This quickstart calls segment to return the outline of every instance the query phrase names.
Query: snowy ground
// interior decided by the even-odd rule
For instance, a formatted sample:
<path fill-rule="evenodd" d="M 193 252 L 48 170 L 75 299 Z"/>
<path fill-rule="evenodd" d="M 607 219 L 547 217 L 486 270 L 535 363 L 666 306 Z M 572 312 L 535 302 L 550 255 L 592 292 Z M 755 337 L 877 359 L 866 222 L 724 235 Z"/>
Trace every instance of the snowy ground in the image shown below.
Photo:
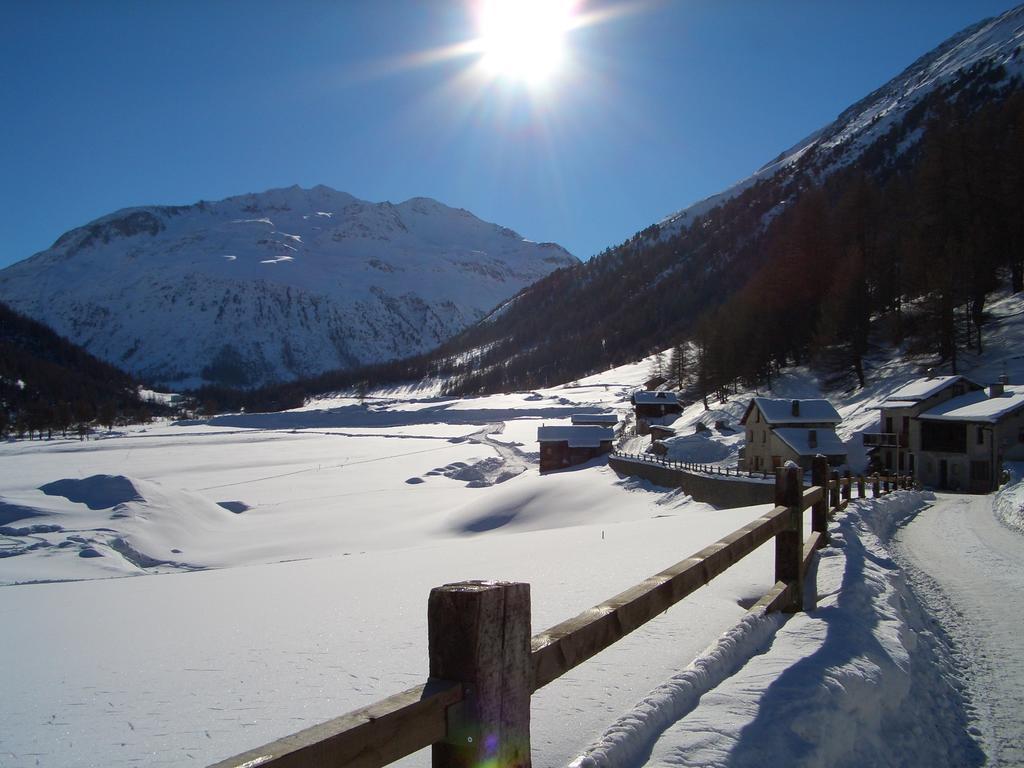
<path fill-rule="evenodd" d="M 348 397 L 320 401 L 284 414 L 243 414 L 137 429 L 89 440 L 0 443 L 0 659 L 0 766 L 204 765 L 423 682 L 426 670 L 426 597 L 432 586 L 464 579 L 511 579 L 532 583 L 534 631 L 563 620 L 683 558 L 762 513 L 765 507 L 718 511 L 669 491 L 618 477 L 601 463 L 542 477 L 536 472 L 536 426 L 568 424 L 572 412 L 628 411 L 627 396 L 650 372 L 645 362 L 548 390 L 455 401 L 425 389 L 381 392 L 361 403 Z M 933 573 L 933 554 L 944 562 L 965 556 L 952 543 L 931 554 L 908 538 L 944 504 L 912 492 L 855 505 L 832 527 L 835 544 L 820 560 L 818 610 L 787 619 L 748 614 L 746 608 L 771 586 L 773 553 L 768 546 L 638 632 L 539 692 L 532 702 L 535 765 L 835 765 L 976 765 L 1018 754 L 1021 726 L 984 700 L 995 670 L 1019 693 L 1020 678 L 992 660 L 1022 658 L 1019 632 L 992 636 L 1001 644 L 981 647 L 956 633 L 957 616 L 968 629 L 999 618 L 1004 582 L 966 601 L 985 604 L 988 613 L 965 613 L 955 587 L 975 574 Z M 740 440 L 730 428 L 695 436 L 695 423 L 736 425 L 752 392 L 742 392 L 706 412 L 698 402 L 681 416 L 672 450 L 680 459 L 733 465 Z M 860 392 L 829 393 L 845 420 L 840 430 L 856 470 L 864 460 L 858 433 L 876 430 L 877 402 L 920 371 L 910 359 L 875 363 L 876 382 Z M 1023 381 L 1021 301 L 1009 298 L 992 306 L 1002 324 L 977 367 L 982 380 L 1006 371 Z M 991 500 L 987 515 L 1021 526 L 1024 490 L 1018 483 Z M 805 370 L 781 376 L 766 395 L 821 396 L 820 386 Z M 643 449 L 649 438 L 625 438 L 626 450 Z M 426 765 L 422 753 L 403 762 Z"/>
<path fill-rule="evenodd" d="M 936 500 L 898 532 L 895 537 L 898 560 L 931 614 L 937 617 L 950 636 L 958 653 L 958 680 L 965 685 L 972 704 L 969 714 L 972 728 L 995 766 L 1024 766 L 1024 689 L 1020 675 L 1024 667 L 1024 641 L 1020 635 L 1024 624 L 1024 536 L 1000 524 L 993 510 L 994 497 L 938 494 Z M 1017 496 L 1021 489 L 1018 485 L 1003 494 Z"/>

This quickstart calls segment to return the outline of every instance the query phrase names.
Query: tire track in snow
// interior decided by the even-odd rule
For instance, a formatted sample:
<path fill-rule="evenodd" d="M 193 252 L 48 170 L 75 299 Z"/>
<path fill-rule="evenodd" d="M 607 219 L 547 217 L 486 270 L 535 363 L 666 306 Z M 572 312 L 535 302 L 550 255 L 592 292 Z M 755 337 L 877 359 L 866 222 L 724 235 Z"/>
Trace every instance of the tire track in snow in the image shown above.
<path fill-rule="evenodd" d="M 978 496 L 936 494 L 936 502 L 909 522 L 894 537 L 894 549 L 914 589 L 955 643 L 960 656 L 962 681 L 973 704 L 973 724 L 994 766 L 1024 766 L 1024 577 L 1024 537 L 998 523 L 993 510 L 994 495 Z"/>

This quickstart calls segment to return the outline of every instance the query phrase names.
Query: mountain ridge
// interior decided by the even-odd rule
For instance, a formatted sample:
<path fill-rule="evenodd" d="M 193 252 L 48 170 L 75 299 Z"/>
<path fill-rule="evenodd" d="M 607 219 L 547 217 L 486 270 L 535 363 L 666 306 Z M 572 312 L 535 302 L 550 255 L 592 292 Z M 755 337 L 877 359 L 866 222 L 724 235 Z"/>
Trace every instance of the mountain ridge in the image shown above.
<path fill-rule="evenodd" d="M 464 209 L 455 209 L 423 196 L 397 203 L 371 203 L 321 185 L 306 190 L 296 185 L 183 206 L 139 206 L 121 209 L 62 234 L 52 247 L 0 271 L 0 297 L 17 310 L 47 324 L 100 357 L 149 380 L 179 386 L 206 382 L 250 386 L 421 353 L 439 344 L 536 279 L 578 261 L 557 244 L 528 241 L 509 228 L 486 222 Z"/>
<path fill-rule="evenodd" d="M 662 235 L 667 236 L 757 183 L 784 171 L 797 172 L 829 158 L 818 158 L 820 142 L 828 142 L 824 149 L 831 152 L 845 150 L 844 166 L 858 157 L 857 147 L 849 145 L 855 140 L 860 142 L 862 151 L 891 127 L 892 122 L 909 111 L 932 90 L 948 82 L 959 73 L 982 61 L 1005 67 L 1010 77 L 1024 73 L 1024 4 L 997 16 L 979 21 L 952 36 L 918 58 L 898 74 L 840 112 L 834 120 L 811 133 L 764 164 L 750 175 L 721 191 L 667 215 L 657 222 Z M 816 174 L 819 182 L 836 167 L 833 162 L 831 169 L 827 164 Z"/>

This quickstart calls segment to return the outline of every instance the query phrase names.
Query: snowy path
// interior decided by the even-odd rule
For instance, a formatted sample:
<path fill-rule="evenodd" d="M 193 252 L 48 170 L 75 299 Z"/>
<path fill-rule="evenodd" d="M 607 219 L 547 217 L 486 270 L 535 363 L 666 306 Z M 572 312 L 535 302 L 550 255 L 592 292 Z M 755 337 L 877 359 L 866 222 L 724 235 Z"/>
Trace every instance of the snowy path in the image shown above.
<path fill-rule="evenodd" d="M 936 502 L 915 516 L 894 538 L 894 548 L 917 594 L 951 637 L 957 649 L 963 681 L 975 709 L 971 716 L 992 766 L 1024 766 L 1024 580 L 1024 537 L 999 523 L 992 511 L 994 496 L 967 496 L 937 494 Z"/>

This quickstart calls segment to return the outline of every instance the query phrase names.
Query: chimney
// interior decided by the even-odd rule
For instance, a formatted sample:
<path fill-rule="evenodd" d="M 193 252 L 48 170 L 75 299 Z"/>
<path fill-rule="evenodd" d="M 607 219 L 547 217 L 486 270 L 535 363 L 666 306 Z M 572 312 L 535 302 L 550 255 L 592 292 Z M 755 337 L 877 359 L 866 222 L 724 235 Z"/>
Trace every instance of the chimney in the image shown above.
<path fill-rule="evenodd" d="M 934 369 L 929 367 L 926 371 L 926 380 L 930 380 L 934 378 Z"/>
<path fill-rule="evenodd" d="M 998 382 L 1004 386 L 1010 383 L 1009 381 L 1009 377 L 1005 372 L 998 377 Z"/>
<path fill-rule="evenodd" d="M 793 417 L 799 417 L 800 413 L 800 400 L 792 400 L 791 405 L 791 412 Z"/>
<path fill-rule="evenodd" d="M 816 448 L 818 444 L 817 437 L 817 433 L 816 429 L 812 429 L 808 431 L 808 446 L 811 448 Z"/>
<path fill-rule="evenodd" d="M 989 387 L 988 396 L 992 398 L 1004 396 L 1005 376 L 1000 376 L 998 383 L 992 384 Z"/>

